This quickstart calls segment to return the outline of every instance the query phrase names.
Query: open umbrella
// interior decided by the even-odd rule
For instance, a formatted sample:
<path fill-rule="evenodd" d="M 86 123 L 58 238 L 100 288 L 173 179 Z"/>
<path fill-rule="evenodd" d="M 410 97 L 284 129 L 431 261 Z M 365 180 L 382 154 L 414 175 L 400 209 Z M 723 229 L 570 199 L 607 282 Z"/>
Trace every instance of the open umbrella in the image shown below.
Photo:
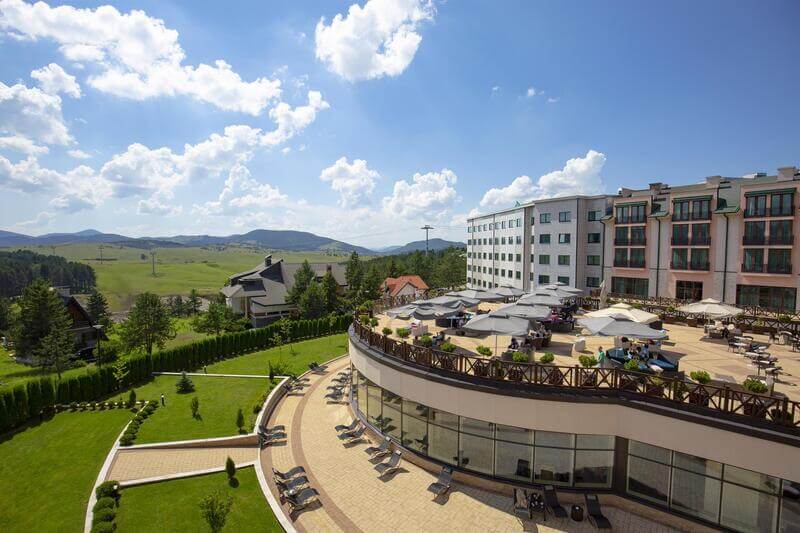
<path fill-rule="evenodd" d="M 518 305 L 538 305 L 552 307 L 561 307 L 563 304 L 560 297 L 557 296 L 550 291 L 539 290 L 531 294 L 521 297 L 517 302 Z"/>
<path fill-rule="evenodd" d="M 742 309 L 726 304 L 712 298 L 708 298 L 703 300 L 682 306 L 677 309 L 680 311 L 689 314 L 701 314 L 715 318 L 721 318 L 735 316 L 744 313 Z"/>
<path fill-rule="evenodd" d="M 647 325 L 625 319 L 613 317 L 601 317 L 599 318 L 582 318 L 578 320 L 579 324 L 593 335 L 617 337 L 623 336 L 641 339 L 664 339 L 667 335 L 666 331 L 653 329 Z"/>
<path fill-rule="evenodd" d="M 442 306 L 459 308 L 461 307 L 468 308 L 477 306 L 480 302 L 479 300 L 462 297 L 444 295 L 426 300 L 418 300 L 411 303 L 413 304 L 441 305 Z"/>
<path fill-rule="evenodd" d="M 464 290 L 447 293 L 447 296 L 460 297 L 478 300 L 481 301 L 499 301 L 504 299 L 504 296 L 493 292 L 476 289 L 466 289 Z"/>
<path fill-rule="evenodd" d="M 503 286 L 505 287 L 501 287 L 495 288 L 492 292 L 507 298 L 517 298 L 524 295 L 526 293 L 522 290 L 514 287 Z"/>
<path fill-rule="evenodd" d="M 617 303 L 607 308 L 594 311 L 585 314 L 584 317 L 589 318 L 596 318 L 609 317 L 625 319 L 644 324 L 648 324 L 659 320 L 659 316 L 639 309 L 634 308 L 628 304 L 622 303 Z"/>
<path fill-rule="evenodd" d="M 422 320 L 426 320 L 453 316 L 459 312 L 459 308 L 455 308 L 438 305 L 424 304 L 409 304 L 404 306 L 388 310 L 384 313 L 389 317 L 407 319 L 413 317 Z"/>
<path fill-rule="evenodd" d="M 583 291 L 573 287 L 552 284 L 537 286 L 534 292 L 541 292 L 550 293 L 560 298 L 574 298 L 580 296 Z"/>
<path fill-rule="evenodd" d="M 470 320 L 464 325 L 464 329 L 477 333 L 482 333 L 495 335 L 495 355 L 497 351 L 498 335 L 505 335 L 520 336 L 528 334 L 529 324 L 528 320 L 495 311 L 494 313 L 478 315 Z"/>
<path fill-rule="evenodd" d="M 537 305 L 527 305 L 511 304 L 499 308 L 496 310 L 490 313 L 490 315 L 508 315 L 515 317 L 523 318 L 527 320 L 543 320 L 548 319 L 551 315 L 551 310 L 549 307 Z"/>

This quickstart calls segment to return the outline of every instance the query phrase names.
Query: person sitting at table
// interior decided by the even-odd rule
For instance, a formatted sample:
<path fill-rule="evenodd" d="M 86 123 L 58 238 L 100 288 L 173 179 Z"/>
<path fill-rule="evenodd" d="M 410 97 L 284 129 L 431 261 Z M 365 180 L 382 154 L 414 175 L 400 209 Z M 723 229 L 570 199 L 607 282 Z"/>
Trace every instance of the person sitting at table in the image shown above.
<path fill-rule="evenodd" d="M 519 345 L 517 339 L 514 337 L 512 337 L 511 342 L 509 346 L 510 349 L 514 350 L 518 349 Z"/>

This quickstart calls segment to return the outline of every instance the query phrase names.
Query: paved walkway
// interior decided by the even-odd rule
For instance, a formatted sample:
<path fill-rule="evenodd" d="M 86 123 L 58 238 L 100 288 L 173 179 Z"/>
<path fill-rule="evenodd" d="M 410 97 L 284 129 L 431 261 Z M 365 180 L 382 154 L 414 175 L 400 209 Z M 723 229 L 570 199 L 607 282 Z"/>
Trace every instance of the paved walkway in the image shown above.
<path fill-rule="evenodd" d="M 370 444 L 361 444 L 346 449 L 339 441 L 333 428 L 337 424 L 351 421 L 346 404 L 328 404 L 324 396 L 335 373 L 348 365 L 346 358 L 331 365 L 326 375 L 310 375 L 310 385 L 302 397 L 290 396 L 281 401 L 273 415 L 269 425 L 282 424 L 289 428 L 288 446 L 267 448 L 262 451 L 262 464 L 272 489 L 277 497 L 277 492 L 272 484 L 270 466 L 283 470 L 296 465 L 304 465 L 312 486 L 320 492 L 321 506 L 301 512 L 293 519 L 299 531 L 455 531 L 594 531 L 588 522 L 578 523 L 550 518 L 544 523 L 519 519 L 513 513 L 513 502 L 508 496 L 457 484 L 443 503 L 434 502 L 426 489 L 436 476 L 406 461 L 401 471 L 386 480 L 380 480 L 363 450 Z M 668 528 L 607 505 L 604 511 L 613 524 L 615 531 L 646 531 L 653 533 L 672 531 Z"/>
<path fill-rule="evenodd" d="M 189 376 L 218 377 L 250 378 L 269 379 L 268 375 L 237 374 L 203 373 L 205 372 L 188 373 L 187 371 L 186 375 Z M 183 372 L 153 372 L 153 375 L 168 375 L 181 376 Z M 281 379 L 288 376 L 273 376 L 277 379 Z"/>
<path fill-rule="evenodd" d="M 179 474 L 224 467 L 227 456 L 231 457 L 237 465 L 255 461 L 258 455 L 258 447 L 196 447 L 192 448 L 180 448 L 120 449 L 114 459 L 106 479 L 129 481 L 165 476 L 173 476 Z"/>

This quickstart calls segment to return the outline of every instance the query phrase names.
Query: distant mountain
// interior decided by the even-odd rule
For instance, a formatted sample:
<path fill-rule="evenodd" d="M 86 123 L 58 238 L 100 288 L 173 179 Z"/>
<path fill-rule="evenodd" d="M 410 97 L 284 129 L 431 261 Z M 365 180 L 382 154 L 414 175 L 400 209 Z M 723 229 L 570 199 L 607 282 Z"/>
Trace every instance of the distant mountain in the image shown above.
<path fill-rule="evenodd" d="M 393 254 L 399 254 L 413 252 L 418 250 L 423 251 L 426 249 L 426 242 L 423 240 L 408 243 L 402 246 L 394 246 L 381 249 L 380 253 L 384 255 Z M 428 249 L 432 251 L 445 249 L 451 247 L 462 248 L 466 248 L 466 244 L 461 242 L 451 241 L 438 238 L 434 238 L 428 240 Z"/>

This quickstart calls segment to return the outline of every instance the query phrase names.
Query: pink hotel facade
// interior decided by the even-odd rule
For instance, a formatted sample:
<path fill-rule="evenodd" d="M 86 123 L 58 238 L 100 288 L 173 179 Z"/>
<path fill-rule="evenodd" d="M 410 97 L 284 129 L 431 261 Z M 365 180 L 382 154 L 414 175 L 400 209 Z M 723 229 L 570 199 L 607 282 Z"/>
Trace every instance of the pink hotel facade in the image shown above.
<path fill-rule="evenodd" d="M 794 245 L 800 233 L 800 173 L 796 167 L 779 168 L 776 175 L 757 174 L 736 178 L 713 176 L 706 178 L 703 183 L 673 187 L 656 182 L 642 190 L 621 189 L 618 195 L 610 197 L 603 220 L 604 226 L 603 278 L 613 293 L 652 297 L 666 297 L 693 300 L 712 297 L 725 302 L 789 310 L 799 310 L 797 294 L 800 283 L 800 247 Z"/>

